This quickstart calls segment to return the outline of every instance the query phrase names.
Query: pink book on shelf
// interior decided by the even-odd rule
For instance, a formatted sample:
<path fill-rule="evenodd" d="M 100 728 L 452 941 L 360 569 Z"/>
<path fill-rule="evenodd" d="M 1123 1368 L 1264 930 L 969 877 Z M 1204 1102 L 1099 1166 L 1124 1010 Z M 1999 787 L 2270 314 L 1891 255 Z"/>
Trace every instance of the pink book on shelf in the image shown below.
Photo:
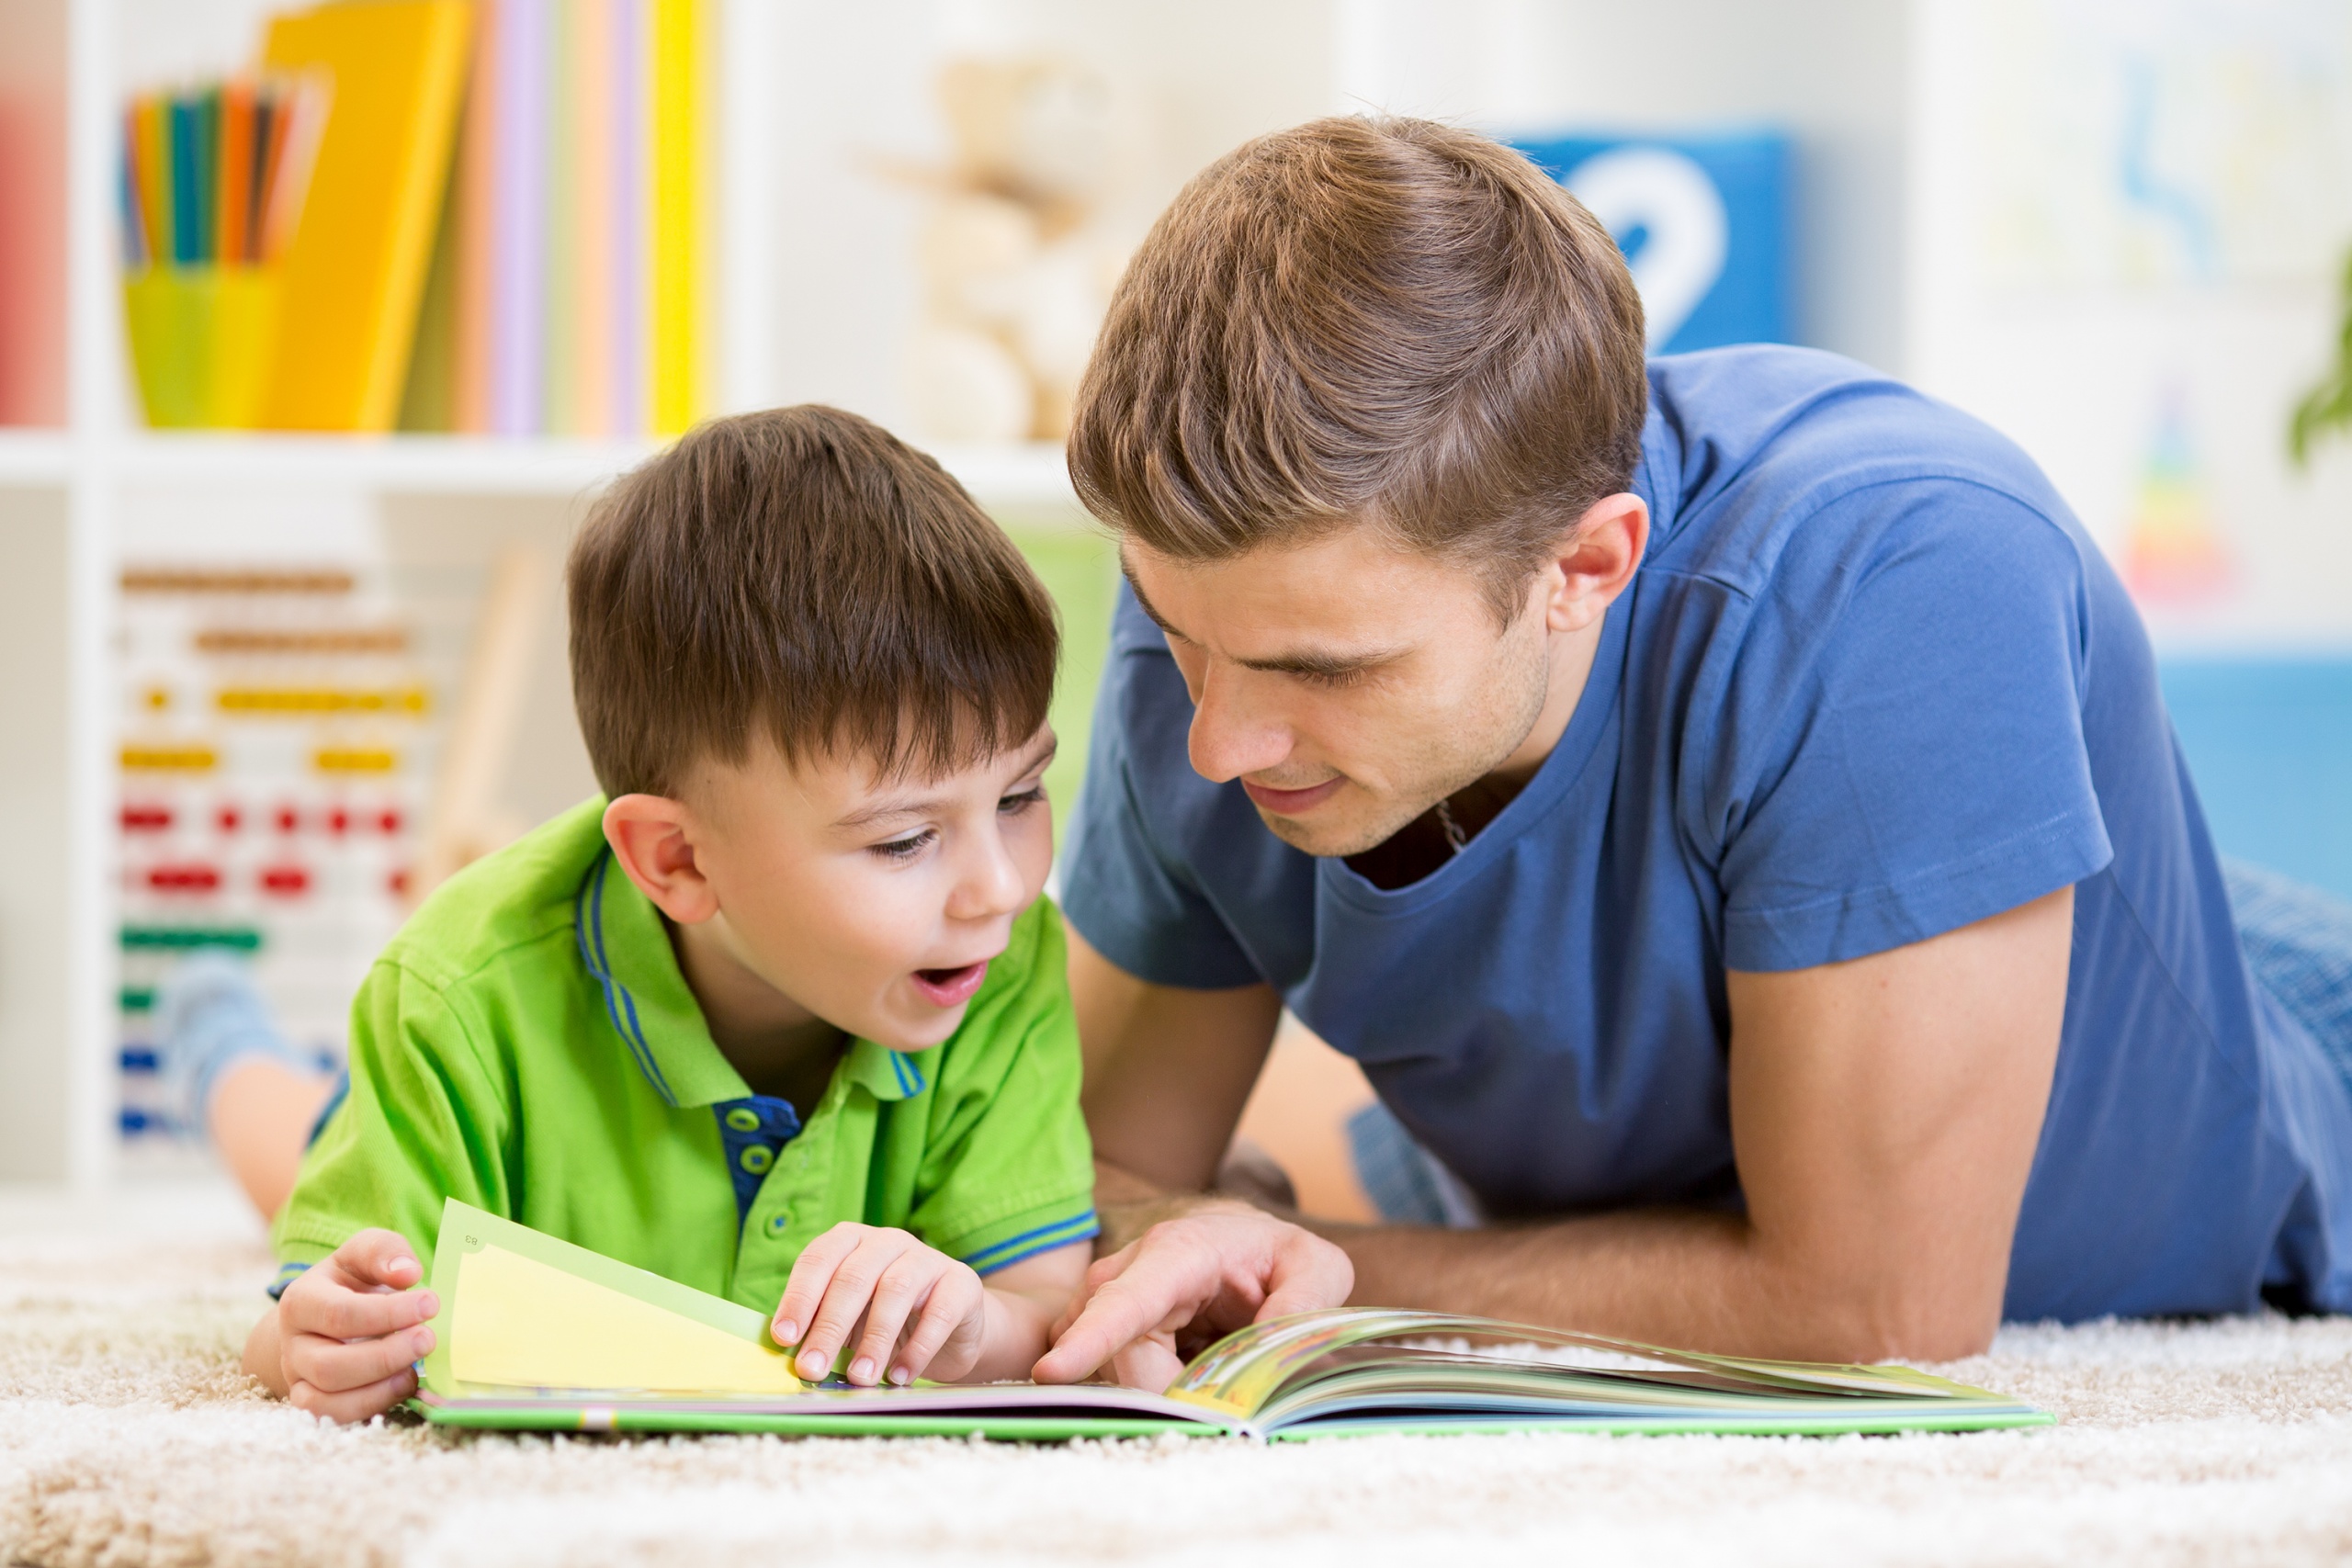
<path fill-rule="evenodd" d="M 539 434 L 544 424 L 544 359 L 549 85 L 554 25 L 552 0 L 501 0 L 497 12 L 498 118 L 492 201 L 493 226 L 490 325 L 490 429 L 497 434 Z"/>
<path fill-rule="evenodd" d="M 650 126 L 647 118 L 650 21 L 648 0 L 614 0 L 615 40 L 613 78 L 614 193 L 607 240 L 612 259 L 612 284 L 608 299 L 612 353 L 610 429 L 620 434 L 639 434 L 650 427 L 645 377 L 649 320 L 645 265 Z"/>
<path fill-rule="evenodd" d="M 618 206 L 616 144 L 622 130 L 614 111 L 619 0 L 574 0 L 568 62 L 572 72 L 568 92 L 571 231 L 564 238 L 571 252 L 570 318 L 552 328 L 571 337 L 568 429 L 576 434 L 594 437 L 612 434 L 614 256 L 611 243 L 614 209 Z"/>
<path fill-rule="evenodd" d="M 477 0 L 474 51 L 455 175 L 458 186 L 452 209 L 458 224 L 452 400 L 452 425 L 460 433 L 482 434 L 492 430 L 492 374 L 497 231 L 497 184 L 501 95 L 502 12 L 512 0 Z"/>

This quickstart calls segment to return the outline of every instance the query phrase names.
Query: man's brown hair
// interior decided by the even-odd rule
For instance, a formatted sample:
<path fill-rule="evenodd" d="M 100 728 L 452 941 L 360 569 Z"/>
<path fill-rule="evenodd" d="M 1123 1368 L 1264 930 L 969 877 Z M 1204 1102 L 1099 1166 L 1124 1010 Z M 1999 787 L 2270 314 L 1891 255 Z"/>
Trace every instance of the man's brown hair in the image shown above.
<path fill-rule="evenodd" d="M 575 703 L 590 758 L 606 793 L 673 795 L 698 761 L 741 763 L 763 734 L 789 760 L 863 751 L 887 773 L 947 772 L 1023 742 L 1045 722 L 1057 667 L 1057 630 L 1051 599 L 1005 535 L 938 464 L 864 419 L 831 408 L 806 404 L 709 422 L 621 479 L 599 501 L 571 552 L 568 570 L 571 659 Z"/>
<path fill-rule="evenodd" d="M 1577 516 L 1631 480 L 1646 407 L 1643 311 L 1622 256 L 1606 231 L 1574 197 L 1520 154 L 1476 133 L 1412 118 L 1329 118 L 1250 141 L 1196 175 L 1151 231 L 1118 288 L 1077 400 L 1068 455 L 1079 492 L 1092 512 L 1152 550 L 1183 560 L 1216 560 L 1361 521 L 1479 573 L 1502 619 L 1517 614 L 1527 581 Z"/>

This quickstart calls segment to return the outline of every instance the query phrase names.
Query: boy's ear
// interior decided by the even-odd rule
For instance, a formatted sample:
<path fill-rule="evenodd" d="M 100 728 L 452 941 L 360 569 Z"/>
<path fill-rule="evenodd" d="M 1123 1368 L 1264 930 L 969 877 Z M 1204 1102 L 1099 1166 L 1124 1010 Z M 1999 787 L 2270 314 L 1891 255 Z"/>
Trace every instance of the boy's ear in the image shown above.
<path fill-rule="evenodd" d="M 695 826 L 687 807 L 673 798 L 644 794 L 617 796 L 609 803 L 603 817 L 603 831 L 624 874 L 672 920 L 687 925 L 702 923 L 719 911 L 716 893 L 696 862 Z"/>

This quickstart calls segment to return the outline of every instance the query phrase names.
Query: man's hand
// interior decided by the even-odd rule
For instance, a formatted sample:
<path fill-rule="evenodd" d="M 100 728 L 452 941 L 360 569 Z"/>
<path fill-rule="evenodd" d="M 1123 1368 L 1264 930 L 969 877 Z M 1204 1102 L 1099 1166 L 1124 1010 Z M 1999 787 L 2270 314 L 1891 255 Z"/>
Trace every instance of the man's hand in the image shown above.
<path fill-rule="evenodd" d="M 244 1368 L 298 1407 L 341 1423 L 361 1422 L 390 1409 L 413 1394 L 417 1385 L 413 1365 L 435 1346 L 435 1331 L 424 1325 L 440 1307 L 435 1293 L 410 1290 L 423 1276 L 414 1250 L 402 1237 L 385 1229 L 362 1231 L 289 1284 L 277 1306 L 257 1324 L 245 1350 Z"/>
<path fill-rule="evenodd" d="M 845 1372 L 850 1382 L 869 1387 L 885 1379 L 902 1385 L 927 1372 L 943 1382 L 963 1378 L 978 1364 L 988 1337 L 989 1297 L 973 1269 L 931 1247 L 903 1230 L 842 1222 L 810 1243 L 796 1262 L 770 1329 L 778 1345 L 798 1347 L 794 1371 L 812 1382 L 827 1377 L 842 1347 L 855 1336 L 858 1348 Z"/>
<path fill-rule="evenodd" d="M 1032 1372 L 1039 1382 L 1062 1383 L 1080 1382 L 1108 1362 L 1119 1383 L 1159 1393 L 1177 1379 L 1190 1353 L 1251 1321 L 1343 1303 L 1353 1285 L 1353 1267 L 1340 1247 L 1295 1225 L 1240 1203 L 1213 1201 L 1150 1227 L 1138 1240 L 1092 1264 L 1080 1293 L 1055 1326 L 1055 1345 Z"/>

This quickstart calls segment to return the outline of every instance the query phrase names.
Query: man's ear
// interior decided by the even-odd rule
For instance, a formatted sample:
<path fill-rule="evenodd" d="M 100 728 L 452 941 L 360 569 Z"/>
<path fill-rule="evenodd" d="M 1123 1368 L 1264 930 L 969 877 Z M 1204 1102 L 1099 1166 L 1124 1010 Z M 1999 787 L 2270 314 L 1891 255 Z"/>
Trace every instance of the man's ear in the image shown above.
<path fill-rule="evenodd" d="M 1597 621 L 1629 583 L 1645 553 L 1649 525 L 1646 502 L 1632 492 L 1619 492 L 1594 503 L 1563 536 L 1556 560 L 1544 576 L 1546 594 L 1545 611 L 1548 629 L 1557 632 L 1578 632 Z"/>
<path fill-rule="evenodd" d="M 698 865 L 695 852 L 696 823 L 685 804 L 671 797 L 633 793 L 612 799 L 603 817 L 603 831 L 624 874 L 673 921 L 692 926 L 708 919 L 719 910 L 715 891 Z"/>

